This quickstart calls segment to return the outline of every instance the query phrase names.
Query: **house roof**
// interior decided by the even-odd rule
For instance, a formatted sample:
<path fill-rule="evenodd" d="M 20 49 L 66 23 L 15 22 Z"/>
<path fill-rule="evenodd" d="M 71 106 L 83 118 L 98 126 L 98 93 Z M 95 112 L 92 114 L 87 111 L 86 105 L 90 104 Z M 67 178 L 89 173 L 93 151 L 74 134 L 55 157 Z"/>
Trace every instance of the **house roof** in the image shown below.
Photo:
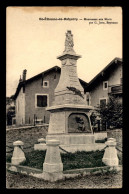
<path fill-rule="evenodd" d="M 55 70 L 56 71 L 61 72 L 61 68 L 59 66 L 55 66 L 43 72 L 41 72 L 41 73 L 34 76 L 24 81 L 19 82 L 18 86 L 17 87 L 16 91 L 13 98 L 16 99 L 20 91 L 20 89 L 28 83 L 29 83 L 36 79 L 41 77 L 45 74 L 47 74 L 51 71 Z M 83 85 L 84 89 L 85 89 L 88 83 L 80 79 L 79 80 L 82 85 Z"/>
<path fill-rule="evenodd" d="M 97 80 L 101 78 L 102 76 L 103 78 L 103 74 L 108 72 L 109 70 L 113 68 L 114 65 L 118 64 L 122 64 L 122 59 L 117 57 L 115 58 L 103 69 L 88 83 L 86 88 L 87 92 L 96 82 L 97 84 Z"/>

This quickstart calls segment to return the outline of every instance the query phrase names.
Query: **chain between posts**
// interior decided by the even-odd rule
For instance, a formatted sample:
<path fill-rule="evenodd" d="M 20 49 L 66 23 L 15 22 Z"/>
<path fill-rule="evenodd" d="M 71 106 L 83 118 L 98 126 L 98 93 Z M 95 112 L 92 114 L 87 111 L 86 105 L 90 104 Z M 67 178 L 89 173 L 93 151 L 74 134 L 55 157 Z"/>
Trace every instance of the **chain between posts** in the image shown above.
<path fill-rule="evenodd" d="M 118 149 L 116 146 L 116 148 L 117 150 L 123 153 L 123 151 Z"/>
<path fill-rule="evenodd" d="M 123 151 L 121 150 L 116 147 L 117 150 L 121 152 Z M 108 146 L 106 146 L 106 147 L 101 150 L 101 151 L 105 150 Z"/>
<path fill-rule="evenodd" d="M 26 149 L 32 148 L 32 146 L 22 148 L 22 146 L 18 146 L 23 152 L 25 148 Z M 13 149 L 7 152 L 5 153 L 10 153 L 14 150 Z M 13 146 L 7 146 L 6 144 L 6 147 L 11 148 L 13 148 Z"/>
<path fill-rule="evenodd" d="M 33 147 L 31 146 L 27 147 L 23 148 L 25 149 L 28 149 Z"/>
<path fill-rule="evenodd" d="M 10 153 L 14 151 L 12 150 L 11 150 L 5 153 Z"/>
<path fill-rule="evenodd" d="M 32 148 L 32 146 L 22 148 L 22 146 L 19 146 L 22 150 Z M 67 151 L 66 150 L 59 146 L 59 150 L 60 149 L 65 152 L 67 153 L 71 153 Z M 105 146 L 101 151 L 105 150 L 108 146 Z M 6 144 L 6 147 L 10 148 L 14 148 L 11 146 L 7 146 Z M 123 151 L 120 150 L 116 147 L 117 150 L 121 152 Z M 10 153 L 14 150 L 10 150 L 12 151 L 7 152 L 5 153 Z"/>
<path fill-rule="evenodd" d="M 12 149 L 12 150 L 6 152 L 6 153 L 10 153 L 14 151 L 13 150 L 12 147 L 13 149 L 13 146 L 7 146 L 7 145 L 5 146 L 11 149 Z"/>
<path fill-rule="evenodd" d="M 12 149 L 13 147 L 14 146 L 9 146 L 7 145 L 5 146 Z"/>
<path fill-rule="evenodd" d="M 108 146 L 105 146 L 101 151 L 105 150 Z"/>
<path fill-rule="evenodd" d="M 22 146 L 18 146 L 21 147 L 19 148 L 23 150 L 26 149 L 32 148 L 32 146 L 22 148 Z M 60 149 L 65 152 L 67 153 L 71 153 L 67 151 L 66 150 L 59 146 L 59 150 Z M 102 151 L 106 149 L 106 147 L 108 147 L 107 145 L 105 148 L 100 151 Z M 12 149 L 10 152 L 5 152 L 8 153 L 9 153 L 13 151 Z M 12 148 L 14 147 L 7 146 L 7 147 Z"/>
<path fill-rule="evenodd" d="M 65 152 L 67 153 L 71 153 L 65 150 L 59 146 L 59 150 L 60 149 Z"/>

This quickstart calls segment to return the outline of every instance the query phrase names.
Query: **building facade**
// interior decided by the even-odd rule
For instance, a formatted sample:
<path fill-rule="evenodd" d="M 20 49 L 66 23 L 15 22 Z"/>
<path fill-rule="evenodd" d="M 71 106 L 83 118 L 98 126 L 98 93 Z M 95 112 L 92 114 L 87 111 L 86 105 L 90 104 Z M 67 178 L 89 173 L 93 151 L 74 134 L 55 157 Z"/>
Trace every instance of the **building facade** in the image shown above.
<path fill-rule="evenodd" d="M 59 81 L 61 71 L 61 67 L 55 66 L 27 80 L 26 79 L 26 70 L 23 71 L 23 74 L 22 79 L 19 80 L 19 83 L 15 93 L 14 98 L 16 106 L 15 108 L 16 116 L 16 125 L 30 124 L 34 124 L 35 120 L 38 124 L 38 122 L 49 123 L 50 112 L 46 111 L 46 107 L 51 106 L 52 106 L 52 102 L 54 101 L 54 91 Z M 87 84 L 86 82 L 80 79 L 79 80 L 81 84 L 84 89 L 86 104 L 89 105 L 96 107 L 102 103 L 106 104 L 108 101 L 110 95 L 119 96 L 119 99 L 122 103 L 122 81 L 123 77 L 122 66 L 122 60 L 118 58 L 115 58 L 98 74 Z"/>
<path fill-rule="evenodd" d="M 87 87 L 85 91 L 86 96 L 86 100 L 87 104 L 96 107 L 102 104 L 102 103 L 106 104 L 108 101 L 110 95 L 113 95 L 117 97 L 119 96 L 119 99 L 122 103 L 122 81 L 123 77 L 122 68 L 122 60 L 118 58 L 115 58 L 98 74 L 89 82 Z"/>
<path fill-rule="evenodd" d="M 19 82 L 14 98 L 16 102 L 16 125 L 33 124 L 35 122 L 39 123 L 37 122 L 49 123 L 50 112 L 46 111 L 46 107 L 51 106 L 54 99 L 54 91 L 59 81 L 60 76 L 61 68 L 57 66 L 55 66 L 50 69 L 39 74 L 27 80 L 26 79 L 26 73 L 25 69 L 23 72 L 23 76 L 22 81 L 20 78 Z M 84 89 L 86 88 L 87 84 L 87 83 L 80 79 L 79 80 Z"/>

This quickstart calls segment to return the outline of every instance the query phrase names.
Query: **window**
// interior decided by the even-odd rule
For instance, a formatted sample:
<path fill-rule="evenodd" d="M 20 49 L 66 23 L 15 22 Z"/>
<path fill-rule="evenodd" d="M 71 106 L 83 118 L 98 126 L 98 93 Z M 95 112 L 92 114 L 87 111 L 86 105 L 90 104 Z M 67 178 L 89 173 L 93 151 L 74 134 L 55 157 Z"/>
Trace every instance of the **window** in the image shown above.
<path fill-rule="evenodd" d="M 103 84 L 103 90 L 107 90 L 108 88 L 108 81 L 104 81 Z"/>
<path fill-rule="evenodd" d="M 43 81 L 43 86 L 44 88 L 48 88 L 49 86 L 49 81 Z"/>
<path fill-rule="evenodd" d="M 36 102 L 35 100 L 36 104 L 35 102 L 36 107 L 47 107 L 48 105 L 48 95 L 46 94 L 36 94 L 35 98 L 36 96 Z"/>
<path fill-rule="evenodd" d="M 100 106 L 105 106 L 107 103 L 107 99 L 106 98 L 103 98 L 99 99 L 99 102 Z"/>

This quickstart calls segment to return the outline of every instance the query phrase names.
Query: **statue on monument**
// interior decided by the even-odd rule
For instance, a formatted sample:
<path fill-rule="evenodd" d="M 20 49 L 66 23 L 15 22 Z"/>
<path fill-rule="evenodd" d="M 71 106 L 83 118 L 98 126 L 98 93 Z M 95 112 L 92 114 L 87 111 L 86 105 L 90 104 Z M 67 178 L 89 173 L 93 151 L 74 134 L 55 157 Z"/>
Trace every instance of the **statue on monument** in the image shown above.
<path fill-rule="evenodd" d="M 73 40 L 73 35 L 70 30 L 67 30 L 65 42 L 65 48 L 64 52 L 74 51 L 73 48 L 74 45 Z"/>

